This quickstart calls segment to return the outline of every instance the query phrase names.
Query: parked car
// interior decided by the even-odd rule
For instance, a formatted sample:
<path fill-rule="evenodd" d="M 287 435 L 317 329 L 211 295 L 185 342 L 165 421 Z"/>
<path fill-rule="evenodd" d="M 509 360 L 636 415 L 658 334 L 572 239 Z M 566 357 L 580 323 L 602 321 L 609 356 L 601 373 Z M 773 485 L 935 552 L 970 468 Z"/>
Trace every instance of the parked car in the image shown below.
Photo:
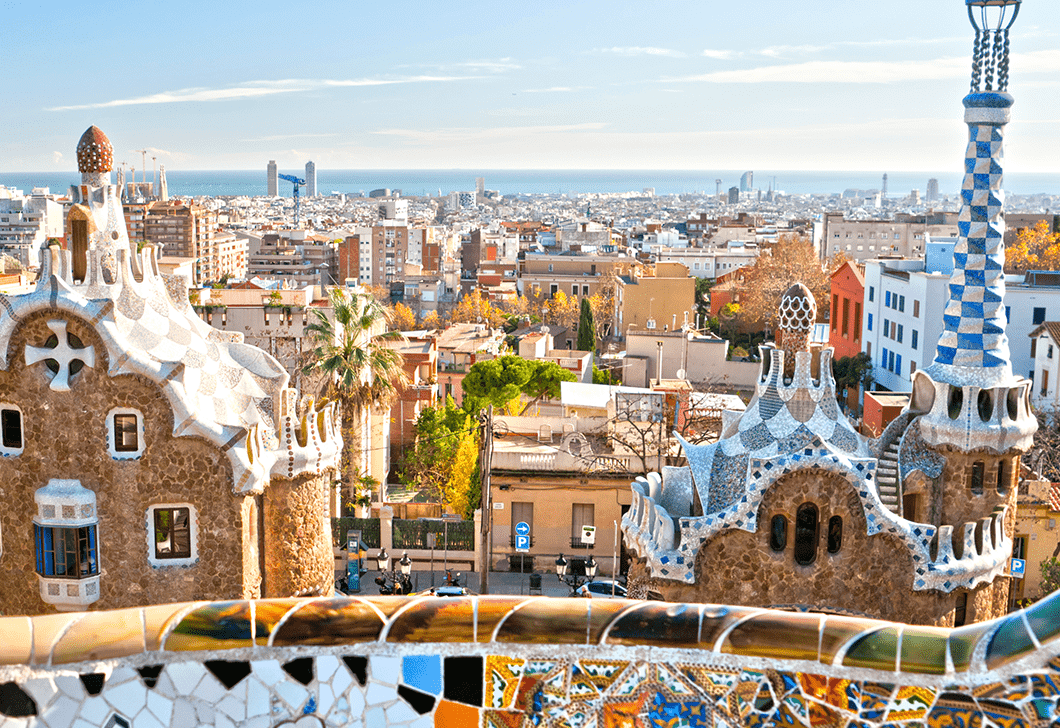
<path fill-rule="evenodd" d="M 627 598 L 627 592 L 626 587 L 612 579 L 597 579 L 581 585 L 574 592 L 573 596 L 593 598 Z"/>

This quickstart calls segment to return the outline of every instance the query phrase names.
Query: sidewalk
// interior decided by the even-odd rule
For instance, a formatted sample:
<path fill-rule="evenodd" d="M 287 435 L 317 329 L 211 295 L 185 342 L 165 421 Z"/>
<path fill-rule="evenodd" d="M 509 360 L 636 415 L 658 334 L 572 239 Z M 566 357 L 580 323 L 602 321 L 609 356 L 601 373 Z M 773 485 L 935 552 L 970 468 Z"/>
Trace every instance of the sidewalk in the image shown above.
<path fill-rule="evenodd" d="M 525 595 L 529 593 L 529 573 L 495 572 L 489 574 L 489 590 L 491 594 Z M 541 596 L 564 597 L 569 595 L 570 589 L 565 583 L 561 582 L 554 573 L 541 573 Z M 432 585 L 432 572 L 428 570 L 412 571 L 413 588 L 416 592 L 428 590 Z M 379 587 L 373 582 L 379 571 L 371 570 L 361 578 L 361 590 L 358 595 L 370 596 L 379 595 Z M 474 572 L 470 573 L 460 572 L 460 584 L 476 594 L 480 592 L 480 573 Z M 445 570 L 434 570 L 433 586 L 442 586 L 445 582 Z"/>

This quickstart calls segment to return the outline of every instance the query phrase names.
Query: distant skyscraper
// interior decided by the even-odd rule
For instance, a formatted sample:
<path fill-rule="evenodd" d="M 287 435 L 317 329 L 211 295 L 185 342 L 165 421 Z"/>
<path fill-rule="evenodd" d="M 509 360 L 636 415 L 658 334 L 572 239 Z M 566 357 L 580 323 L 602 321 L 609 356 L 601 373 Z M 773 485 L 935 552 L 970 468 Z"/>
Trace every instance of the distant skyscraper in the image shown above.
<path fill-rule="evenodd" d="M 741 176 L 739 190 L 742 192 L 750 192 L 753 188 L 753 171 L 747 171 Z"/>
<path fill-rule="evenodd" d="M 926 198 L 927 202 L 933 202 L 938 200 L 939 196 L 938 180 L 935 178 L 928 179 L 926 190 Z"/>
<path fill-rule="evenodd" d="M 168 185 L 164 165 L 160 165 L 159 178 L 159 187 L 157 196 L 161 201 L 166 202 L 169 200 L 168 189 Z"/>
<path fill-rule="evenodd" d="M 739 188 L 734 186 L 729 189 L 728 196 L 728 204 L 738 204 L 740 196 L 740 192 Z"/>
<path fill-rule="evenodd" d="M 305 187 L 305 195 L 308 197 L 313 197 L 317 195 L 317 190 L 316 167 L 314 162 L 310 161 L 306 163 L 305 170 L 305 178 L 306 182 Z"/>
<path fill-rule="evenodd" d="M 882 180 L 881 198 L 886 199 L 888 191 L 888 175 L 884 172 Z"/>
<path fill-rule="evenodd" d="M 278 172 L 275 160 L 270 160 L 267 167 L 267 195 L 271 197 L 276 197 L 278 194 Z"/>
<path fill-rule="evenodd" d="M 484 177 L 476 177 L 476 194 L 480 195 L 484 194 L 485 188 L 485 182 Z"/>

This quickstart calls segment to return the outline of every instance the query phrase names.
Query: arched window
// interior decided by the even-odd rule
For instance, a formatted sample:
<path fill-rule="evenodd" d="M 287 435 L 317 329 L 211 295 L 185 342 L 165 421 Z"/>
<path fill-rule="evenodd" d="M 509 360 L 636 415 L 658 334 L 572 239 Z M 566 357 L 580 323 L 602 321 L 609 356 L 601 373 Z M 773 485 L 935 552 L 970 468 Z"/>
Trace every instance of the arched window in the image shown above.
<path fill-rule="evenodd" d="M 818 528 L 819 512 L 817 506 L 811 503 L 805 503 L 797 509 L 795 521 L 795 538 L 794 551 L 795 561 L 801 565 L 809 565 L 815 561 L 818 538 Z"/>
<path fill-rule="evenodd" d="M 985 469 L 985 465 L 983 461 L 977 461 L 973 463 L 970 475 L 970 481 L 969 486 L 972 493 L 976 495 L 982 495 L 984 482 Z"/>
<path fill-rule="evenodd" d="M 997 493 L 1002 495 L 1006 493 L 1008 488 L 1008 480 L 1009 476 L 1008 463 L 1004 458 L 998 461 L 997 476 L 997 480 L 996 489 Z"/>
<path fill-rule="evenodd" d="M 839 552 L 842 546 L 843 524 L 842 517 L 837 515 L 830 518 L 829 521 L 827 539 L 827 546 L 828 552 L 834 554 Z"/>
<path fill-rule="evenodd" d="M 771 519 L 770 536 L 770 546 L 773 551 L 778 552 L 782 552 L 786 549 L 787 541 L 788 521 L 786 517 L 782 515 L 776 515 Z"/>

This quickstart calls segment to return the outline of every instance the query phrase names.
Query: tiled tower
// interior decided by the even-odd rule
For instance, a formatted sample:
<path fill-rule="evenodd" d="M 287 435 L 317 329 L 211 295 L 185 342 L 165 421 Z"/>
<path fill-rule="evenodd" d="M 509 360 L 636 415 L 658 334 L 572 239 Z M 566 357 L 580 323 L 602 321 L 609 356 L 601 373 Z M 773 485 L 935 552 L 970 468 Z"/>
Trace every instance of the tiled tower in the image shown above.
<path fill-rule="evenodd" d="M 934 362 L 915 378 L 911 410 L 927 412 L 922 423 L 926 442 L 932 445 L 951 446 L 965 452 L 985 448 L 1000 454 L 1013 449 L 1026 450 L 1037 427 L 1029 408 L 1029 380 L 1013 375 L 1005 330 L 1004 285 L 1004 195 L 1002 185 L 1003 136 L 1014 98 L 1008 94 L 1008 31 L 1018 12 L 1020 0 L 965 0 L 975 31 L 971 92 L 964 98 L 965 120 L 969 127 L 957 245 L 943 327 Z"/>

